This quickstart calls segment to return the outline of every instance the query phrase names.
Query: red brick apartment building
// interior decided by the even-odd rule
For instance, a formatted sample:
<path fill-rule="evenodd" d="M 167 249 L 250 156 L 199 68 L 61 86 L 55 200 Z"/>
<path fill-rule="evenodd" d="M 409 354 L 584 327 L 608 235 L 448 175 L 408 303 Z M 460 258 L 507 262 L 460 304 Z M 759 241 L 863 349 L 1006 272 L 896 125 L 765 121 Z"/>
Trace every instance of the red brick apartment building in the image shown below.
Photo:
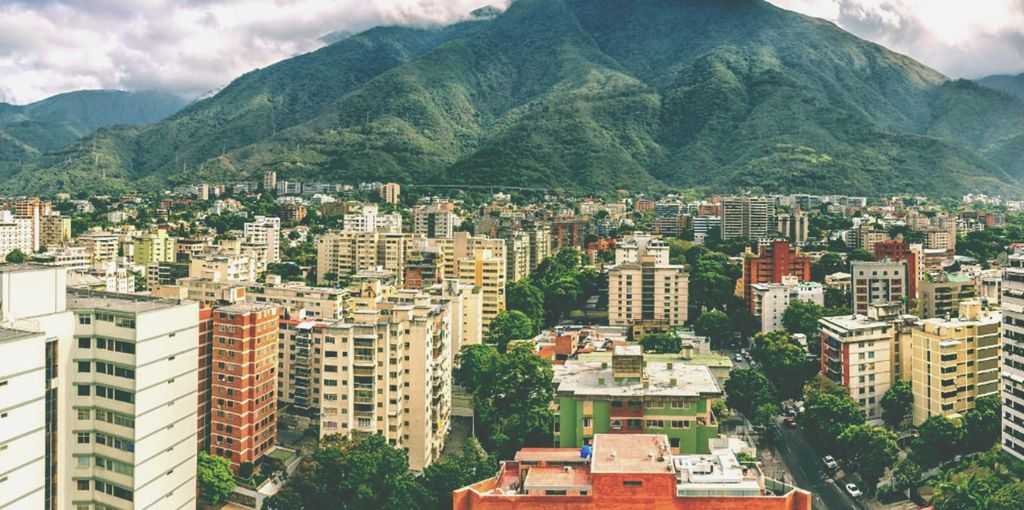
<path fill-rule="evenodd" d="M 918 284 L 917 277 L 919 273 L 919 266 L 923 261 L 918 260 L 917 254 L 911 251 L 908 243 L 901 240 L 886 240 L 878 242 L 874 246 L 874 257 L 876 261 L 882 261 L 888 259 L 895 262 L 906 262 L 906 273 L 908 297 L 912 300 L 917 298 L 917 288 Z"/>
<path fill-rule="evenodd" d="M 276 443 L 276 370 L 278 359 L 278 331 L 279 311 L 274 305 L 252 303 L 232 305 L 218 308 L 213 311 L 213 334 L 211 416 L 211 452 L 230 459 L 234 470 L 246 462 L 254 463 Z"/>
<path fill-rule="evenodd" d="M 650 434 L 597 434 L 591 455 L 587 457 L 578 449 L 550 448 L 522 449 L 514 460 L 503 463 L 496 476 L 453 492 L 453 510 L 811 510 L 811 493 L 765 478 L 758 468 L 741 466 L 729 450 L 712 450 L 710 455 L 672 456 L 667 436 Z"/>
<path fill-rule="evenodd" d="M 753 312 L 752 288 L 753 284 L 762 283 L 781 283 L 784 276 L 796 276 L 799 281 L 811 281 L 811 262 L 810 257 L 800 254 L 799 250 L 794 248 L 786 240 L 777 240 L 767 244 L 759 245 L 757 254 L 746 253 L 743 262 L 743 292 L 745 301 Z"/>

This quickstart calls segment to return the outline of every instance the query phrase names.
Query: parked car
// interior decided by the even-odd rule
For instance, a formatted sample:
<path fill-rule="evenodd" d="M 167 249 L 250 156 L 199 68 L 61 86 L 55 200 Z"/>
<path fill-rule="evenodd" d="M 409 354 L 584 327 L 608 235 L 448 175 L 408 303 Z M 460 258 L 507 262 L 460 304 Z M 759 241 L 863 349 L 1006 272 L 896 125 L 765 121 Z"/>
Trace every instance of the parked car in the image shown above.
<path fill-rule="evenodd" d="M 846 492 L 852 497 L 855 498 L 861 497 L 863 494 L 859 488 L 853 483 L 849 483 L 845 485 Z"/>
<path fill-rule="evenodd" d="M 742 355 L 737 353 L 736 355 L 735 353 L 734 360 L 736 362 L 743 362 L 744 360 L 744 359 Z"/>
<path fill-rule="evenodd" d="M 826 468 L 830 471 L 834 471 L 838 469 L 838 464 L 832 455 L 828 455 L 823 458 L 823 462 Z"/>

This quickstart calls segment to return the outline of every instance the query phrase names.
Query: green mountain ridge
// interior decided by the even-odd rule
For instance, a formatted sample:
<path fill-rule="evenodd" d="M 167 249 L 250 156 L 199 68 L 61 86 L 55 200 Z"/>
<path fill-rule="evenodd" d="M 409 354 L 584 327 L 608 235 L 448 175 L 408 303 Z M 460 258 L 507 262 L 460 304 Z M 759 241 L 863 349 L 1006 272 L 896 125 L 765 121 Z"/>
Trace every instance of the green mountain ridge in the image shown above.
<path fill-rule="evenodd" d="M 242 180 L 274 168 L 282 178 L 317 180 L 530 185 L 596 191 L 618 188 L 649 189 L 670 186 L 702 186 L 719 191 L 754 186 L 769 191 L 803 191 L 870 194 L 907 191 L 944 195 L 973 191 L 1019 192 L 1024 145 L 1024 102 L 967 81 L 952 81 L 911 59 L 854 37 L 830 23 L 785 11 L 758 0 L 518 0 L 505 12 L 436 29 L 381 27 L 348 37 L 319 50 L 243 75 L 223 90 L 152 126 L 103 129 L 75 144 L 38 156 L 3 185 L 8 190 L 43 192 L 67 189 L 123 190 L 205 179 Z"/>
<path fill-rule="evenodd" d="M 977 83 L 983 86 L 1009 94 L 1020 99 L 1024 99 L 1024 73 L 1017 75 L 994 75 L 978 79 Z"/>

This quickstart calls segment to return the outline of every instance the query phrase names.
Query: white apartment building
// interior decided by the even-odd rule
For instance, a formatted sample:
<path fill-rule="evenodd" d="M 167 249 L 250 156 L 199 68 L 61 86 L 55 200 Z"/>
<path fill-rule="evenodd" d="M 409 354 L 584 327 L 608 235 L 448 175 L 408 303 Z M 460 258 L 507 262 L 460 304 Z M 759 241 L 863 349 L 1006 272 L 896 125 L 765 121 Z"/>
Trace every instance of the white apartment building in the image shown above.
<path fill-rule="evenodd" d="M 453 210 L 453 204 L 446 202 L 440 202 L 427 205 L 420 205 L 413 208 L 412 213 L 414 232 L 429 238 L 447 238 L 452 236 L 459 221 Z"/>
<path fill-rule="evenodd" d="M 530 271 L 533 272 L 540 263 L 551 255 L 551 243 L 550 228 L 546 226 L 537 226 L 527 231 L 530 237 Z"/>
<path fill-rule="evenodd" d="M 616 244 L 615 251 L 615 264 L 632 263 L 639 263 L 642 257 L 647 256 L 651 257 L 656 265 L 670 265 L 669 255 L 670 249 L 667 243 L 660 239 L 647 234 L 637 233 L 623 239 L 622 242 Z"/>
<path fill-rule="evenodd" d="M 104 508 L 128 510 L 154 508 L 195 508 L 198 365 L 198 303 L 147 297 L 69 290 L 66 305 L 74 311 L 76 328 L 62 368 L 66 383 L 63 387 L 66 396 L 61 440 L 68 453 L 62 459 L 59 508 Z"/>
<path fill-rule="evenodd" d="M 267 284 L 256 284 L 249 287 L 246 294 L 246 300 L 251 303 L 268 303 L 276 305 L 283 310 L 282 318 L 289 318 L 299 320 L 320 320 L 331 321 L 343 318 L 344 303 L 349 294 L 347 290 L 323 287 L 310 287 L 300 282 L 281 282 L 278 276 L 268 276 Z"/>
<path fill-rule="evenodd" d="M 885 261 L 867 262 L 858 261 L 852 263 L 852 280 L 853 308 L 855 313 L 863 315 L 867 314 L 868 305 L 879 302 L 889 303 L 893 302 L 901 304 L 903 310 L 906 309 L 908 297 L 908 286 L 906 278 L 906 264 L 902 262 Z"/>
<path fill-rule="evenodd" d="M 76 243 L 80 246 L 84 246 L 90 257 L 90 263 L 94 265 L 114 261 L 118 255 L 118 249 L 119 239 L 116 234 L 105 232 L 89 232 L 76 238 Z"/>
<path fill-rule="evenodd" d="M 256 282 L 258 272 L 257 261 L 251 257 L 242 255 L 225 255 L 221 254 L 193 258 L 190 263 L 189 270 L 189 277 L 217 281 L 233 281 Z"/>
<path fill-rule="evenodd" d="M 18 250 L 27 255 L 33 254 L 34 241 L 33 220 L 20 218 L 16 218 L 8 211 L 0 211 L 0 261 L 14 250 Z"/>
<path fill-rule="evenodd" d="M 760 319 L 761 327 L 760 331 L 765 333 L 784 329 L 782 322 L 785 312 L 793 302 L 800 301 L 814 303 L 824 307 L 824 287 L 818 282 L 799 282 L 795 276 L 783 276 L 783 283 L 756 283 L 752 285 L 752 291 L 751 295 L 753 315 Z"/>
<path fill-rule="evenodd" d="M 10 362 L 0 364 L 0 409 L 2 413 L 0 420 L 0 509 L 47 509 L 45 472 L 47 464 L 46 361 L 46 335 L 41 332 L 25 331 L 0 327 L 0 358 Z"/>
<path fill-rule="evenodd" d="M 246 242 L 266 246 L 265 259 L 267 263 L 278 263 L 281 261 L 280 248 L 280 228 L 281 222 L 280 218 L 274 217 L 256 216 L 253 222 L 246 222 L 244 225 L 243 235 Z"/>
<path fill-rule="evenodd" d="M 770 239 L 776 235 L 775 206 L 773 199 L 766 197 L 732 196 L 722 198 L 721 238 L 725 240 L 736 238 L 744 238 L 754 240 Z"/>
<path fill-rule="evenodd" d="M 1010 256 L 1009 262 L 1003 271 L 1001 308 L 1003 317 L 1002 326 L 1002 342 L 1001 385 L 1003 406 L 1002 431 L 1002 443 L 1003 451 L 1019 459 L 1024 461 L 1024 253 L 1017 253 Z"/>
<path fill-rule="evenodd" d="M 505 237 L 507 282 L 515 282 L 527 278 L 530 273 L 530 237 L 528 233 L 523 231 L 509 232 Z"/>
<path fill-rule="evenodd" d="M 871 306 L 869 310 L 870 316 L 861 315 L 826 317 L 819 320 L 821 349 L 821 373 L 834 382 L 847 388 L 850 395 L 860 406 L 869 420 L 881 421 L 881 398 L 892 385 L 897 375 L 894 371 L 897 344 L 900 340 L 899 330 L 891 321 L 879 316 L 883 307 Z"/>

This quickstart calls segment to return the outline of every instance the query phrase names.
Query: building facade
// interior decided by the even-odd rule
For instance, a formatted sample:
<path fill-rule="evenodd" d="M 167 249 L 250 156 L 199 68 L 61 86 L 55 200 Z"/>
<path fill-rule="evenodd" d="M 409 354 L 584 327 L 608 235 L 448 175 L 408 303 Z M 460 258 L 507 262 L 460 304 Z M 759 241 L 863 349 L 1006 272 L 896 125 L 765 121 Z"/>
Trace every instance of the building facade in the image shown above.
<path fill-rule="evenodd" d="M 906 264 L 902 262 L 887 261 L 873 262 L 854 261 L 851 266 L 852 276 L 853 310 L 855 314 L 866 315 L 869 304 L 878 302 L 889 303 L 901 303 L 902 310 L 906 310 L 908 298 L 908 288 L 906 284 Z"/>
<path fill-rule="evenodd" d="M 1001 365 L 1002 411 L 1002 447 L 1005 452 L 1024 461 L 1024 253 L 1017 253 L 1010 256 L 1008 265 L 1003 269 L 1001 307 L 1003 318 L 1002 330 L 1003 356 Z"/>

